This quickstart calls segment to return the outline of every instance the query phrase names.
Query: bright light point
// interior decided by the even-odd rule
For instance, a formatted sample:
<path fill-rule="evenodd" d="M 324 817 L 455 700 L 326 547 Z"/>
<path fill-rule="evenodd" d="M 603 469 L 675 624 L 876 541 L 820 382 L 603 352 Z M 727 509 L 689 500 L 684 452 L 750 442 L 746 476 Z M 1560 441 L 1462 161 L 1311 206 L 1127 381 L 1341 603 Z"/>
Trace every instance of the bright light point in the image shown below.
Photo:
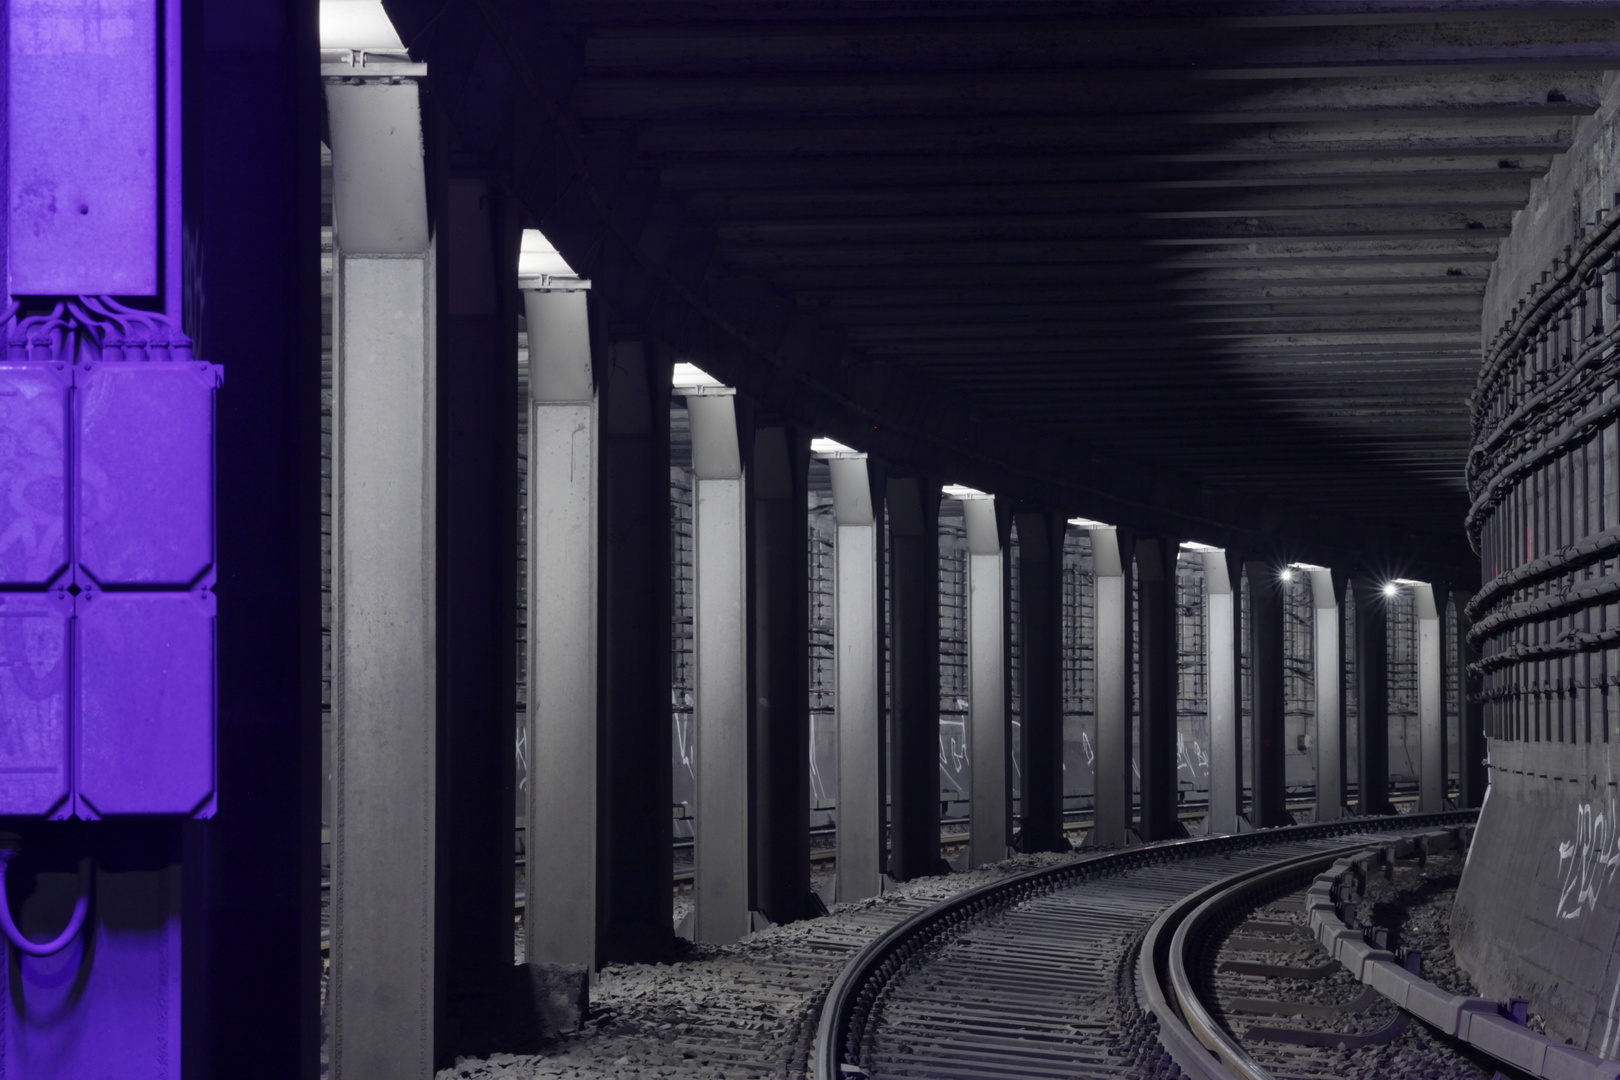
<path fill-rule="evenodd" d="M 1293 572 L 1290 568 L 1284 567 L 1279 573 L 1279 579 L 1283 582 L 1288 583 L 1294 580 Z"/>
<path fill-rule="evenodd" d="M 672 387 L 697 389 L 725 386 L 720 381 L 690 362 L 681 361 L 673 364 Z"/>
<path fill-rule="evenodd" d="M 1386 584 L 1383 588 L 1383 592 L 1386 597 L 1394 597 L 1398 595 L 1400 586 L 1393 581 Z"/>
<path fill-rule="evenodd" d="M 962 499 L 989 498 L 994 497 L 987 493 L 967 486 L 966 485 L 945 485 L 942 489 L 943 496 L 947 498 Z"/>
<path fill-rule="evenodd" d="M 1091 519 L 1080 517 L 1069 519 L 1068 524 L 1084 529 L 1113 529 L 1114 526 Z"/>
<path fill-rule="evenodd" d="M 829 438 L 818 437 L 812 439 L 810 443 L 811 453 L 815 455 L 845 455 L 857 453 L 854 449 Z M 691 369 L 697 371 L 696 367 Z"/>
<path fill-rule="evenodd" d="M 578 280 L 579 276 L 566 262 L 551 243 L 538 229 L 524 229 L 521 235 L 518 269 L 520 283 L 537 281 L 542 284 L 557 278 Z"/>
<path fill-rule="evenodd" d="M 322 0 L 319 11 L 319 34 L 321 48 L 404 52 L 403 43 L 379 0 Z"/>
<path fill-rule="evenodd" d="M 1218 547 L 1193 541 L 1185 541 L 1180 543 L 1180 549 L 1184 551 L 1203 553 L 1210 553 L 1219 552 L 1224 550 Z"/>

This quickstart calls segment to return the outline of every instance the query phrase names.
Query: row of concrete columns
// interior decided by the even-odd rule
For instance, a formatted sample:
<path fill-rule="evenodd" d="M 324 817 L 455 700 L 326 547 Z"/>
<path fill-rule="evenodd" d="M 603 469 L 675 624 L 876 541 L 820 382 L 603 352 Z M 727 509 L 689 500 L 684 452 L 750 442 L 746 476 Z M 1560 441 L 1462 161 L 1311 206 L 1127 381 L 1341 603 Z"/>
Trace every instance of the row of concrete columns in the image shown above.
<path fill-rule="evenodd" d="M 476 173 L 458 174 L 425 134 L 412 66 L 328 75 L 335 189 L 333 480 L 333 839 L 330 1009 L 333 1075 L 427 1075 L 446 1044 L 470 1051 L 507 1036 L 528 976 L 510 965 L 515 504 L 516 217 Z M 562 275 L 522 282 L 529 343 L 527 559 L 527 954 L 531 967 L 659 958 L 670 950 L 670 427 L 673 356 L 591 302 L 587 282 Z M 706 379 L 682 386 L 694 444 L 696 879 L 692 937 L 721 943 L 816 910 L 808 885 L 807 434 Z M 839 752 L 837 901 L 875 895 L 885 880 L 940 872 L 938 480 L 842 449 L 828 452 L 836 527 L 836 663 Z M 968 559 L 972 865 L 1022 850 L 1063 850 L 1063 514 L 963 492 Z M 1140 768 L 1139 838 L 1182 836 L 1176 801 L 1175 540 L 1088 522 L 1096 579 L 1096 842 L 1127 843 L 1133 833 L 1133 743 Z M 1273 565 L 1205 549 L 1212 747 L 1210 831 L 1238 830 L 1245 767 L 1255 793 L 1251 825 L 1283 824 L 1282 593 Z M 1342 575 L 1308 569 L 1316 608 L 1318 818 L 1343 812 Z M 1382 596 L 1355 582 L 1361 812 L 1387 810 L 1387 714 Z M 1441 595 L 1422 585 L 1423 809 L 1438 808 L 1443 780 Z M 1022 814 L 1011 816 L 1009 538 L 1019 538 Z M 1239 739 L 1239 588 L 1248 578 L 1253 740 Z M 1464 759 L 1480 757 L 1473 706 L 1464 705 Z M 1465 767 L 1463 801 L 1478 802 L 1480 780 Z"/>

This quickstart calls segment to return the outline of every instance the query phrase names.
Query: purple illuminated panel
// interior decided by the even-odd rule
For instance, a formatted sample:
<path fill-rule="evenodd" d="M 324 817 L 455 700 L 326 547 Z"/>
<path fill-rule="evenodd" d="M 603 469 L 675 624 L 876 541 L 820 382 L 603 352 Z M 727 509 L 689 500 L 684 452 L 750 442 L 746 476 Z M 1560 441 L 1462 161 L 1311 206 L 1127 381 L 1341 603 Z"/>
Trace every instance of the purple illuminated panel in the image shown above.
<path fill-rule="evenodd" d="M 66 568 L 67 473 L 68 453 L 66 430 L 69 378 L 63 365 L 42 364 L 0 365 L 0 587 L 47 585 Z"/>
<path fill-rule="evenodd" d="M 18 594 L 0 594 L 0 815 L 44 815 L 64 817 L 71 813 L 68 698 L 69 684 L 69 630 L 74 601 L 65 593 Z"/>
<path fill-rule="evenodd" d="M 103 586 L 184 587 L 204 583 L 213 565 L 212 477 L 213 397 L 219 369 L 204 362 L 188 363 L 110 363 L 81 365 L 77 375 L 78 453 L 76 493 L 78 512 L 78 561 L 86 580 Z"/>
<path fill-rule="evenodd" d="M 210 814 L 214 785 L 214 596 L 208 591 L 186 593 L 85 593 L 76 598 L 77 732 L 77 797 L 79 817 L 91 818 L 115 814 Z"/>
<path fill-rule="evenodd" d="M 12 294 L 154 295 L 158 292 L 159 166 L 158 0 L 9 0 L 8 212 Z"/>

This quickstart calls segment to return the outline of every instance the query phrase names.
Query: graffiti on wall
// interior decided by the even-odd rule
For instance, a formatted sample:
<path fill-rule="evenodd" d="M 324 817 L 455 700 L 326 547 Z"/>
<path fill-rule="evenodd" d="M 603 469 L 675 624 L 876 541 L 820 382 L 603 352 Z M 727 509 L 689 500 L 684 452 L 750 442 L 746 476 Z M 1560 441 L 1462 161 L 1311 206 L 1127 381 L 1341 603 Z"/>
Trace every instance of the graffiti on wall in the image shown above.
<path fill-rule="evenodd" d="M 1613 790 L 1609 789 L 1606 799 L 1584 802 L 1578 806 L 1575 832 L 1572 838 L 1558 842 L 1560 889 L 1555 917 L 1571 921 L 1595 910 L 1604 889 L 1612 880 L 1620 863 L 1620 831 Z"/>

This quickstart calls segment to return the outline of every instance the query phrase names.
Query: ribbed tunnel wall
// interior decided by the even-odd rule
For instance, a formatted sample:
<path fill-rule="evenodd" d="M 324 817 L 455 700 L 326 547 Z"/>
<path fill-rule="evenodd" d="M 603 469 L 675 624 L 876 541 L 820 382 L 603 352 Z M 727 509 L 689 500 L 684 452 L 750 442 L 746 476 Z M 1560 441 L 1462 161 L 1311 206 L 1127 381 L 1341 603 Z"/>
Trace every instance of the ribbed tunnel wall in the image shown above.
<path fill-rule="evenodd" d="M 1489 752 L 1489 793 L 1454 914 L 1452 933 L 1458 957 L 1489 996 L 1522 995 L 1550 1033 L 1607 1056 L 1620 1051 L 1620 885 L 1620 830 L 1617 826 L 1620 736 L 1620 400 L 1615 384 L 1620 362 L 1616 286 L 1620 268 L 1620 148 L 1617 143 L 1615 82 L 1609 75 L 1602 111 L 1577 129 L 1575 145 L 1535 190 L 1496 262 L 1486 300 L 1483 365 L 1474 403 L 1475 441 L 1469 464 L 1470 528 L 1481 556 L 1483 587 L 1470 606 Z"/>

